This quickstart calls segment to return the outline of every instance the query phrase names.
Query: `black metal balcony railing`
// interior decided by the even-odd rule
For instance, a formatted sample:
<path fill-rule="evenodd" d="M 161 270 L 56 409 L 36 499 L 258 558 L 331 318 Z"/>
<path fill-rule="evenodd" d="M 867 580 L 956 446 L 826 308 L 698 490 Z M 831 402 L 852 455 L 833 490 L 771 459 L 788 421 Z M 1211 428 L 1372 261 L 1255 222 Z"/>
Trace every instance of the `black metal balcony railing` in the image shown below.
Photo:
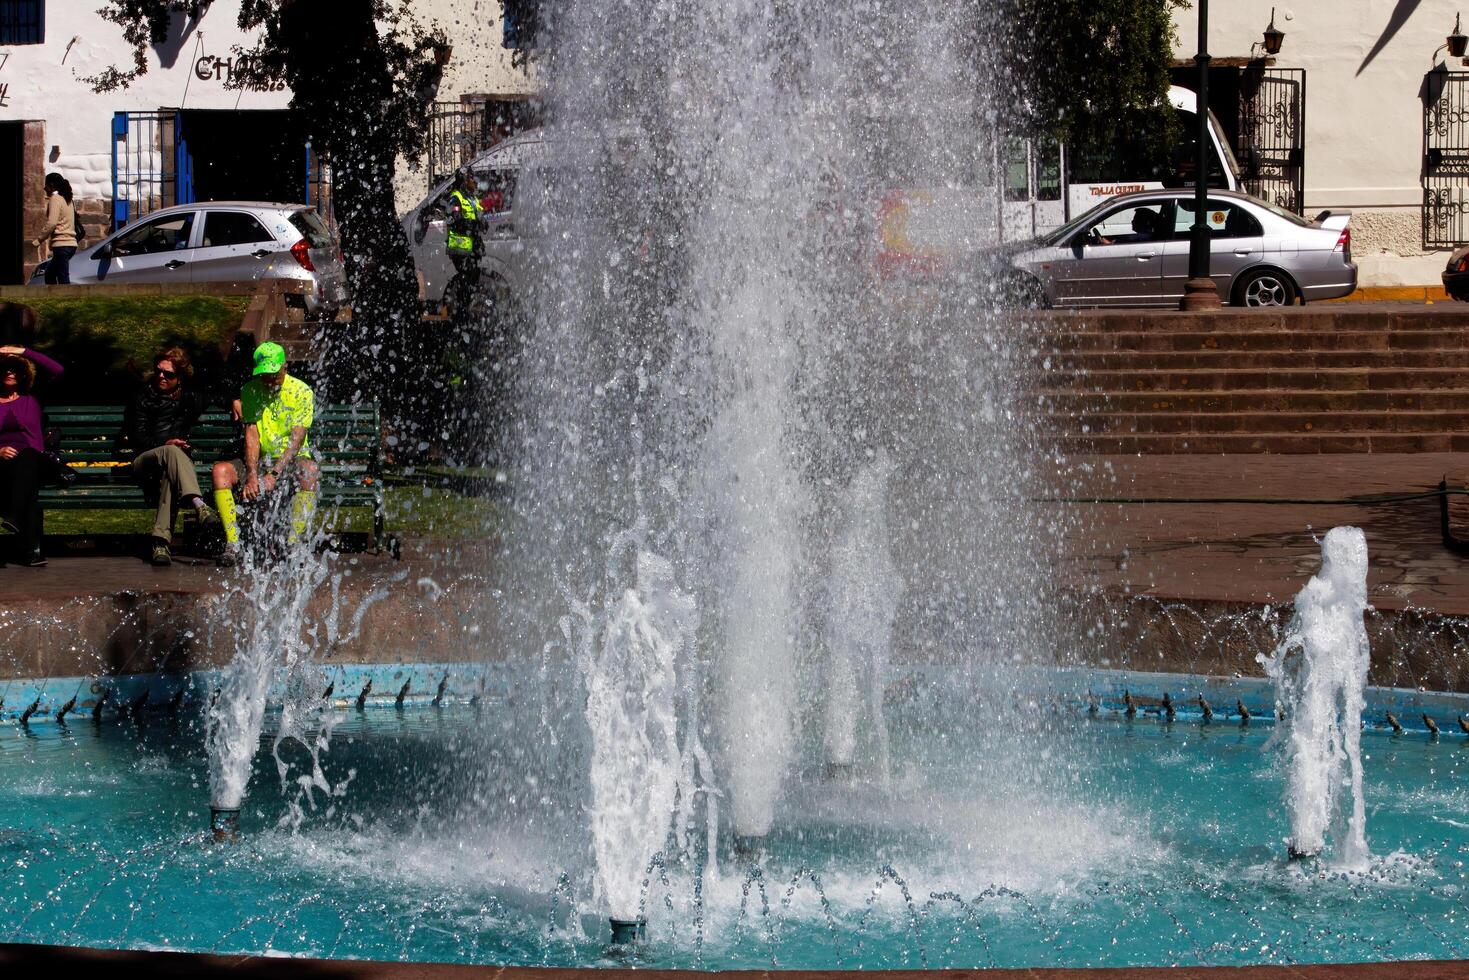
<path fill-rule="evenodd" d="M 1422 178 L 1423 194 L 1422 235 L 1424 248 L 1450 248 L 1469 242 L 1469 72 L 1432 71 L 1425 77 L 1423 91 L 1423 159 Z"/>

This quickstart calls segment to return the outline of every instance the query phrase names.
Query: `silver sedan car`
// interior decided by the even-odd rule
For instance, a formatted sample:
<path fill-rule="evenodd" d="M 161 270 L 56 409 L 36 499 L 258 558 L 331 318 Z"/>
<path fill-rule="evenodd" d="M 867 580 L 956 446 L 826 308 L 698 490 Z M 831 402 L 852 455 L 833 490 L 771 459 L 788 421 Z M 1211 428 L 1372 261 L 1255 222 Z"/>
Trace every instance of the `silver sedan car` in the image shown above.
<path fill-rule="evenodd" d="M 1034 299 L 1056 307 L 1095 306 L 1179 306 L 1188 277 L 1190 230 L 1195 221 L 1194 190 L 1189 188 L 1132 193 L 1114 197 L 1038 240 L 1011 258 L 1014 266 L 1023 273 Z M 1211 234 L 1210 270 L 1223 303 L 1236 306 L 1269 307 L 1344 296 L 1357 289 L 1357 268 L 1351 259 L 1349 212 L 1323 212 L 1314 222 L 1244 193 L 1210 190 L 1205 218 Z"/>
<path fill-rule="evenodd" d="M 151 212 L 91 246 L 80 248 L 69 263 L 71 284 L 246 282 L 270 278 L 298 282 L 300 287 L 284 295 L 288 305 L 303 305 L 308 315 L 331 316 L 347 303 L 349 295 L 340 247 L 326 224 L 312 207 L 304 204 L 217 201 L 174 206 Z M 44 282 L 44 262 L 32 273 L 31 284 Z"/>

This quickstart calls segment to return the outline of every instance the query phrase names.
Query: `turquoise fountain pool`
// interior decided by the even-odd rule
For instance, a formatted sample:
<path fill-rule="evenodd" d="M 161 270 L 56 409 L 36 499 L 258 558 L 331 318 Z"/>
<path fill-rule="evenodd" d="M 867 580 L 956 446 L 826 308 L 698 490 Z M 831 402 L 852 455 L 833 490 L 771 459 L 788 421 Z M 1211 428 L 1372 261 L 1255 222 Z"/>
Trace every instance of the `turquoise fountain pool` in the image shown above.
<path fill-rule="evenodd" d="M 215 844 L 205 833 L 207 772 L 196 712 L 144 714 L 141 722 L 73 720 L 0 727 L 0 918 L 7 941 L 327 957 L 565 966 L 624 964 L 700 968 L 853 968 L 1287 963 L 1464 957 L 1469 816 L 1469 742 L 1456 732 L 1391 734 L 1371 725 L 1363 739 L 1370 860 L 1354 870 L 1285 860 L 1286 819 L 1266 687 L 1217 681 L 1208 691 L 1218 708 L 1206 725 L 1185 686 L 1174 690 L 1180 713 L 1171 724 L 1150 706 L 1128 719 L 1110 694 L 1091 712 L 1085 698 L 1032 705 L 1024 732 L 1010 732 L 1056 781 L 992 766 L 992 711 L 962 672 L 902 670 L 887 692 L 892 777 L 829 776 L 811 752 L 790 779 L 762 855 L 736 859 L 726 835 L 716 842 L 715 868 L 683 854 L 651 867 L 642 901 L 649 938 L 636 948 L 609 948 L 606 920 L 592 897 L 580 744 L 547 741 L 546 698 L 508 691 L 473 706 L 341 709 L 322 768 L 332 789 L 303 803 L 298 788 L 304 753 L 283 747 L 284 779 L 277 775 L 269 717 L 237 843 Z M 1227 706 L 1236 690 L 1256 717 L 1246 726 Z"/>

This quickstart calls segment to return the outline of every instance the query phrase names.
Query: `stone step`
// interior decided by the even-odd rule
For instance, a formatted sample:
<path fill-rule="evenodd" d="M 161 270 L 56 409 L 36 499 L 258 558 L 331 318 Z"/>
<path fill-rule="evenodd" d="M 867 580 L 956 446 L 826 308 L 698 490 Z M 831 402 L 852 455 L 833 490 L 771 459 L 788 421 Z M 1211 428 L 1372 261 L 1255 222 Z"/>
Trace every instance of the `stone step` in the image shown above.
<path fill-rule="evenodd" d="M 1215 332 L 1330 332 L 1353 331 L 1378 332 L 1456 330 L 1469 329 L 1469 304 L 1454 303 L 1406 307 L 1400 310 L 1346 305 L 1316 305 L 1271 311 L 1232 309 L 1207 313 L 1187 313 L 1179 311 L 1099 310 L 1069 311 L 1030 311 L 1013 317 L 1018 329 L 1047 334 L 1071 334 L 1087 331 L 1112 333 L 1139 329 L 1144 322 L 1151 330 L 1203 334 Z"/>
<path fill-rule="evenodd" d="M 1073 391 L 1039 392 L 1019 400 L 1021 411 L 1038 409 L 1051 414 L 1103 414 L 1317 412 L 1395 412 L 1412 411 L 1469 412 L 1469 388 L 1434 390 L 1323 391 L 1283 391 L 1279 390 L 1199 392 L 1081 392 Z"/>
<path fill-rule="evenodd" d="M 1175 371 L 1205 368 L 1243 370 L 1256 369 L 1393 368 L 1407 370 L 1427 368 L 1469 368 L 1469 349 L 1431 351 L 1423 350 L 1266 351 L 1252 352 L 1233 351 L 1077 352 L 1044 355 L 1032 359 L 1032 366 L 1043 370 L 1056 369 L 1072 371 Z"/>
<path fill-rule="evenodd" d="M 1340 411 L 1314 412 L 1185 412 L 1050 414 L 1036 416 L 1037 423 L 1047 430 L 1069 435 L 1282 433 L 1287 434 L 1328 434 L 1332 433 L 1440 435 L 1469 434 L 1469 410 L 1455 411 L 1410 411 L 1376 412 Z"/>
<path fill-rule="evenodd" d="M 1469 368 L 1454 367 L 1432 368 L 1354 367 L 1309 369 L 1229 368 L 1201 368 L 1182 370 L 1133 370 L 1111 369 L 1084 371 L 1058 369 L 1029 371 L 1022 380 L 1030 391 L 1096 391 L 1100 392 L 1139 391 L 1179 393 L 1201 391 L 1327 391 L 1440 390 L 1469 388 Z"/>
<path fill-rule="evenodd" d="M 1032 343 L 1033 349 L 1042 354 L 1093 352 L 1221 352 L 1310 351 L 1469 350 L 1469 329 L 1450 331 L 1354 331 L 1307 333 L 1281 331 L 1189 333 L 1129 330 L 1113 333 L 1086 332 L 1041 337 Z"/>
<path fill-rule="evenodd" d="M 1398 453 L 1469 452 L 1469 436 L 1444 434 L 1360 433 L 1307 433 L 1263 432 L 1226 434 L 1074 435 L 1054 437 L 1048 441 L 1049 447 L 1063 454 L 1159 455 L 1168 454 L 1237 454 Z"/>

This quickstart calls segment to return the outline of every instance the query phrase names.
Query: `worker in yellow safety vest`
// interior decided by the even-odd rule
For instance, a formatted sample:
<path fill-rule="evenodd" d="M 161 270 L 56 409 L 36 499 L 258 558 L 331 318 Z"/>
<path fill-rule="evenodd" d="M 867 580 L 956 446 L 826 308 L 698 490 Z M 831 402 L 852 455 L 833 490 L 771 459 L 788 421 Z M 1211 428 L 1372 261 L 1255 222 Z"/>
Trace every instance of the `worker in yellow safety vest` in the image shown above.
<path fill-rule="evenodd" d="M 468 298 L 479 282 L 481 250 L 481 228 L 484 212 L 477 196 L 477 181 L 473 173 L 467 169 L 459 171 L 449 197 L 449 213 L 446 234 L 446 249 L 456 269 L 456 286 L 462 297 Z"/>

